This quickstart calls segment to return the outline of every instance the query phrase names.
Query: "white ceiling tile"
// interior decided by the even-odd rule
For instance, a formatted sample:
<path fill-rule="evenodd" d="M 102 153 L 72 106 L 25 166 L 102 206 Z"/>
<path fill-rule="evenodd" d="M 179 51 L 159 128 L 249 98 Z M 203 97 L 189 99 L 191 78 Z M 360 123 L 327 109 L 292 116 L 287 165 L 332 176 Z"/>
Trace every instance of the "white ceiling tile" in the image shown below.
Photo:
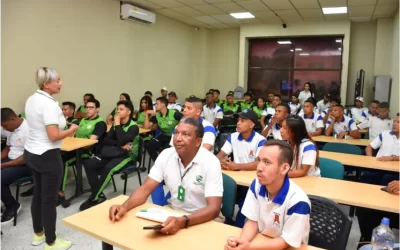
<path fill-rule="evenodd" d="M 348 5 L 349 7 L 354 6 L 371 6 L 376 5 L 376 4 L 378 0 L 348 0 Z"/>
<path fill-rule="evenodd" d="M 248 11 L 252 12 L 253 11 L 259 11 L 257 12 L 266 11 L 270 11 L 270 9 L 263 3 L 259 0 L 252 0 L 250 1 L 244 1 L 236 3 L 238 4 Z"/>
<path fill-rule="evenodd" d="M 201 22 L 195 19 L 188 17 L 186 18 L 182 18 L 178 19 L 178 20 L 190 25 L 197 26 L 204 26 L 204 23 Z"/>
<path fill-rule="evenodd" d="M 206 2 L 214 4 L 215 3 L 222 3 L 231 2 L 231 0 L 206 0 Z"/>
<path fill-rule="evenodd" d="M 220 21 L 216 19 L 211 17 L 212 16 L 198 16 L 196 17 L 192 17 L 195 19 L 203 23 L 210 24 L 214 24 L 221 23 Z"/>
<path fill-rule="evenodd" d="M 266 11 L 268 12 L 258 12 L 252 13 L 256 18 L 261 20 L 264 21 L 281 21 L 279 17 L 275 15 L 275 13 L 271 11 Z"/>
<path fill-rule="evenodd" d="M 376 4 L 381 5 L 396 5 L 398 8 L 399 4 L 399 0 L 378 0 L 378 3 Z"/>
<path fill-rule="evenodd" d="M 296 10 L 276 10 L 275 13 L 285 21 L 301 21 L 302 19 L 302 18 L 298 13 Z"/>
<path fill-rule="evenodd" d="M 185 5 L 174 0 L 149 0 L 149 2 L 154 3 L 161 6 L 169 8 L 171 8 L 184 7 Z"/>
<path fill-rule="evenodd" d="M 178 19 L 186 18 L 188 17 L 184 15 L 176 12 L 169 9 L 159 9 L 155 11 L 155 12 L 164 16 L 171 17 L 171 18 Z"/>
<path fill-rule="evenodd" d="M 322 18 L 323 20 L 323 15 L 322 10 L 318 8 L 319 9 L 298 9 L 298 10 L 300 14 L 304 19 L 317 18 Z"/>
<path fill-rule="evenodd" d="M 228 2 L 226 3 L 217 3 L 212 5 L 219 9 L 220 9 L 228 13 L 239 12 L 244 12 L 245 10 L 244 8 L 233 2 Z"/>
<path fill-rule="evenodd" d="M 197 10 L 206 15 L 215 15 L 226 14 L 225 12 L 215 7 L 210 4 L 205 4 L 207 5 L 194 5 L 191 7 Z"/>
<path fill-rule="evenodd" d="M 204 14 L 190 7 L 186 6 L 185 7 L 175 8 L 171 8 L 171 10 L 172 10 L 187 16 L 200 16 L 204 15 Z"/>
<path fill-rule="evenodd" d="M 159 9 L 164 8 L 163 6 L 155 4 L 145 0 L 126 0 L 128 1 L 125 1 L 133 4 L 139 7 L 140 7 L 151 10 Z"/>
<path fill-rule="evenodd" d="M 307 17 L 305 18 L 303 17 L 304 22 L 305 21 L 324 21 L 325 20 L 323 16 L 319 17 Z"/>
<path fill-rule="evenodd" d="M 260 20 L 256 18 L 251 18 L 253 19 L 243 19 L 242 18 L 241 23 L 246 24 L 260 24 L 264 23 Z"/>
<path fill-rule="evenodd" d="M 348 20 L 348 15 L 346 14 L 332 14 L 334 15 L 330 14 L 332 15 L 324 15 L 325 19 L 328 20 Z"/>
<path fill-rule="evenodd" d="M 240 27 L 242 25 L 239 23 L 231 23 L 226 25 L 229 25 L 229 27 L 234 28 Z"/>
<path fill-rule="evenodd" d="M 220 21 L 224 23 L 239 23 L 241 22 L 237 19 L 229 15 L 213 15 L 212 17 L 219 20 Z"/>
<path fill-rule="evenodd" d="M 348 11 L 348 15 L 351 17 L 357 17 L 372 16 L 373 12 L 375 8 L 375 6 L 356 6 L 358 7 L 352 6 L 354 7 L 349 7 Z"/>
<path fill-rule="evenodd" d="M 322 8 L 323 7 L 343 7 L 347 6 L 347 1 L 345 0 L 319 0 L 319 2 Z"/>
<path fill-rule="evenodd" d="M 220 23 L 222 24 L 210 24 L 211 27 L 215 29 L 224 29 L 229 28 L 231 27 L 226 24 Z"/>
<path fill-rule="evenodd" d="M 204 4 L 207 3 L 202 0 L 177 0 L 180 2 L 187 5 L 199 5 Z"/>
<path fill-rule="evenodd" d="M 398 7 L 396 8 L 392 5 L 377 5 L 373 14 L 375 16 L 386 17 L 390 17 L 394 16 L 398 8 Z"/>
<path fill-rule="evenodd" d="M 294 9 L 293 5 L 288 1 L 290 0 L 262 0 L 270 9 L 275 10 L 287 10 Z"/>
<path fill-rule="evenodd" d="M 290 1 L 294 6 L 297 9 L 313 9 L 320 8 L 319 3 L 318 5 L 318 0 L 290 0 Z"/>

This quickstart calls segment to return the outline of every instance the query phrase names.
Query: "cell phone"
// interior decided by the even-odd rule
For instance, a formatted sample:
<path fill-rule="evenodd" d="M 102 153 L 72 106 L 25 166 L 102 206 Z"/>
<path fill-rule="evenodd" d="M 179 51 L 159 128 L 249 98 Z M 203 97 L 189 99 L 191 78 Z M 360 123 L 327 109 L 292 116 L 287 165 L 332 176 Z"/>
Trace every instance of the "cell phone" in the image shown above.
<path fill-rule="evenodd" d="M 384 187 L 382 187 L 381 190 L 386 192 L 390 192 L 388 190 L 388 187 L 386 186 Z"/>
<path fill-rule="evenodd" d="M 163 227 L 160 223 L 159 225 L 149 226 L 147 226 L 143 227 L 143 230 L 153 230 L 157 231 L 162 229 Z"/>

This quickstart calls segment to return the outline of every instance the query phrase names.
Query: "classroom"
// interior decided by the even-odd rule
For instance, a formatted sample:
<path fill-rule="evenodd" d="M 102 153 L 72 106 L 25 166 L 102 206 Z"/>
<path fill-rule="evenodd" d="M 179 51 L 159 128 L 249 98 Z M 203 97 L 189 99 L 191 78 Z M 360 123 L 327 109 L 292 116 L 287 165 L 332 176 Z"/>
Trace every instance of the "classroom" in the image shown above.
<path fill-rule="evenodd" d="M 399 90 L 399 0 L 37 0 L 1 0 L 2 57 L 1 74 L 1 128 L 2 150 L 1 167 L 1 246 L 5 249 L 85 250 L 98 249 L 238 249 L 367 250 L 399 247 Z"/>

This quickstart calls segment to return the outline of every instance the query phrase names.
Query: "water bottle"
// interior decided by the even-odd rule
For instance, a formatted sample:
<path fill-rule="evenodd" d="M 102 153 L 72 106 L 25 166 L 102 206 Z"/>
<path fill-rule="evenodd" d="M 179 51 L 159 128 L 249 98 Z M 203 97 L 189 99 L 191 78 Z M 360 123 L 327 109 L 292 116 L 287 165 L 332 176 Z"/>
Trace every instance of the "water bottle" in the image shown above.
<path fill-rule="evenodd" d="M 372 237 L 372 246 L 373 246 L 372 250 L 392 250 L 394 245 L 395 237 L 392 231 L 389 226 L 390 222 L 391 221 L 387 218 L 385 216 L 382 220 L 380 225 L 373 230 Z"/>

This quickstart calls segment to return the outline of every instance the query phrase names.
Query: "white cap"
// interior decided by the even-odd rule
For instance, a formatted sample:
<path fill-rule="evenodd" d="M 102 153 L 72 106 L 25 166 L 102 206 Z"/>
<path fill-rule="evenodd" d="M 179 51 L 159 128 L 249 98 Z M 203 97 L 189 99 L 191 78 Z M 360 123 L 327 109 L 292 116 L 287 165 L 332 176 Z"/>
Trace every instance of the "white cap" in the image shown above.
<path fill-rule="evenodd" d="M 364 101 L 363 97 L 360 96 L 356 98 L 356 101 L 359 101 L 363 103 Z"/>
<path fill-rule="evenodd" d="M 166 86 L 163 86 L 161 90 L 168 91 Z"/>

